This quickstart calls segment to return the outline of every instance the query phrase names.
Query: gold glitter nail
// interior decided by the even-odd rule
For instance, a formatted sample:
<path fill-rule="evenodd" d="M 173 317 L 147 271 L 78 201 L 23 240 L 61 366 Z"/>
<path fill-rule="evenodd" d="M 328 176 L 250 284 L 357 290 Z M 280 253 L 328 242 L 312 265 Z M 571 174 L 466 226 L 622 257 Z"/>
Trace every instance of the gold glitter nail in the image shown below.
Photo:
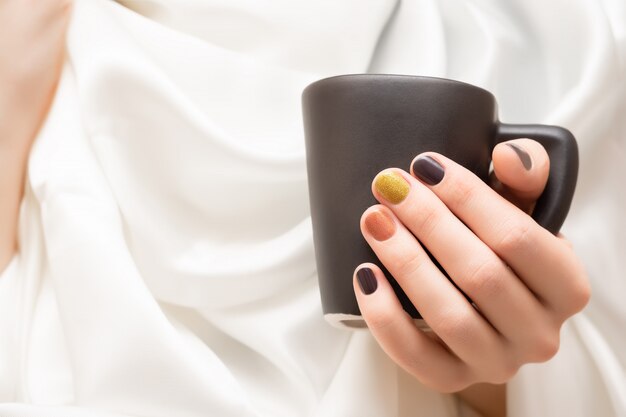
<path fill-rule="evenodd" d="M 378 175 L 375 181 L 374 186 L 377 192 L 388 201 L 394 204 L 397 204 L 404 200 L 409 193 L 410 187 L 407 181 L 399 174 L 392 171 L 388 171 Z"/>

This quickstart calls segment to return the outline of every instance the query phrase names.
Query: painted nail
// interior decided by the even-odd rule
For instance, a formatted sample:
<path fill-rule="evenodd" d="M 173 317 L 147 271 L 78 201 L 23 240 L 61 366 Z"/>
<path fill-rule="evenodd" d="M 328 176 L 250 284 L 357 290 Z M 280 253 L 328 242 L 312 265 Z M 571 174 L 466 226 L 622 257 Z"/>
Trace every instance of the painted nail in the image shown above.
<path fill-rule="evenodd" d="M 366 295 L 373 293 L 377 288 L 377 281 L 375 276 L 373 272 L 370 268 L 365 267 L 357 270 L 357 280 L 360 288 L 362 292 Z"/>
<path fill-rule="evenodd" d="M 429 185 L 436 185 L 444 178 L 444 169 L 442 165 L 433 158 L 429 156 L 420 156 L 413 162 L 412 169 L 414 174 L 421 180 Z"/>
<path fill-rule="evenodd" d="M 530 170 L 532 167 L 532 161 L 529 154 L 521 147 L 518 145 L 511 143 L 507 143 L 507 145 L 513 149 L 516 153 L 520 159 L 523 165 L 526 170 Z"/>
<path fill-rule="evenodd" d="M 395 233 L 396 227 L 395 222 L 391 216 L 385 210 L 376 210 L 368 213 L 364 221 L 366 230 L 378 241 L 383 241 L 389 239 Z"/>
<path fill-rule="evenodd" d="M 410 187 L 407 181 L 398 173 L 392 171 L 388 171 L 378 175 L 375 180 L 374 186 L 377 192 L 386 200 L 394 204 L 397 204 L 404 200 L 409 193 Z"/>

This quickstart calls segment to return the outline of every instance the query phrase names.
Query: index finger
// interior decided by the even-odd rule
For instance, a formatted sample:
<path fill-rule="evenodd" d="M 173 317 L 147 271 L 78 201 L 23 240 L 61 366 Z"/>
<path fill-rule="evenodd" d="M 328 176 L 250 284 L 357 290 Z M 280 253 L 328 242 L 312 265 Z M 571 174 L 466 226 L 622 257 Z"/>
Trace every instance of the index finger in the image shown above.
<path fill-rule="evenodd" d="M 426 152 L 415 158 L 411 165 L 411 173 L 440 198 L 448 208 L 500 257 L 504 260 L 542 302 L 558 307 L 562 299 L 565 306 L 572 306 L 572 298 L 584 298 L 585 282 L 572 282 L 572 277 L 580 277 L 574 262 L 555 262 L 555 260 L 569 259 L 569 248 L 558 238 L 535 222 L 533 218 L 505 199 L 465 167 L 438 153 Z"/>

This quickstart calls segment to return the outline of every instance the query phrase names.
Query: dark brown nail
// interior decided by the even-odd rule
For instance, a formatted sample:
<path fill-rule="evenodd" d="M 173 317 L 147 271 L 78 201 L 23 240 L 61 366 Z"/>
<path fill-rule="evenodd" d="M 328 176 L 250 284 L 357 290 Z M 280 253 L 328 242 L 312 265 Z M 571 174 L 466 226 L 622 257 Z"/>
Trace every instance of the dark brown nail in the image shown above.
<path fill-rule="evenodd" d="M 373 272 L 370 268 L 365 267 L 357 270 L 357 280 L 361 290 L 366 296 L 374 292 L 377 288 L 377 281 L 375 276 Z"/>
<path fill-rule="evenodd" d="M 443 179 L 445 171 L 442 165 L 433 158 L 429 156 L 420 156 L 413 162 L 412 169 L 414 174 L 421 180 L 429 185 L 436 185 Z"/>
<path fill-rule="evenodd" d="M 523 165 L 526 170 L 530 170 L 532 167 L 532 161 L 529 155 L 524 149 L 517 145 L 512 143 L 507 143 L 507 145 L 513 149 L 516 153 L 520 159 L 523 164 Z"/>

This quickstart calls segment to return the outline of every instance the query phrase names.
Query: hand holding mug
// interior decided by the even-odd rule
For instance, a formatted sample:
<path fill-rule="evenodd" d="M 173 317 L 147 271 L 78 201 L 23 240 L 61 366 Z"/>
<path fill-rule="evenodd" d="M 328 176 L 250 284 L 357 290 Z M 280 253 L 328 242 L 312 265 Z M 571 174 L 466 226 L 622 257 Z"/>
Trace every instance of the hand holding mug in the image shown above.
<path fill-rule="evenodd" d="M 491 187 L 467 169 L 439 153 L 426 151 L 414 159 L 409 173 L 398 168 L 383 169 L 373 180 L 372 193 L 379 203 L 366 209 L 361 218 L 360 227 L 367 242 L 433 331 L 420 331 L 403 308 L 381 269 L 373 263 L 363 263 L 355 270 L 353 284 L 360 310 L 371 332 L 388 355 L 403 368 L 427 386 L 442 392 L 456 392 L 478 382 L 502 383 L 508 381 L 523 363 L 546 361 L 558 351 L 560 328 L 563 322 L 586 305 L 591 293 L 584 268 L 567 240 L 560 235 L 556 236 L 538 224 L 529 215 L 548 178 L 548 155 L 539 143 L 525 138 L 500 144 L 493 150 L 494 178 Z M 448 274 L 450 280 L 424 251 L 425 246 Z"/>

